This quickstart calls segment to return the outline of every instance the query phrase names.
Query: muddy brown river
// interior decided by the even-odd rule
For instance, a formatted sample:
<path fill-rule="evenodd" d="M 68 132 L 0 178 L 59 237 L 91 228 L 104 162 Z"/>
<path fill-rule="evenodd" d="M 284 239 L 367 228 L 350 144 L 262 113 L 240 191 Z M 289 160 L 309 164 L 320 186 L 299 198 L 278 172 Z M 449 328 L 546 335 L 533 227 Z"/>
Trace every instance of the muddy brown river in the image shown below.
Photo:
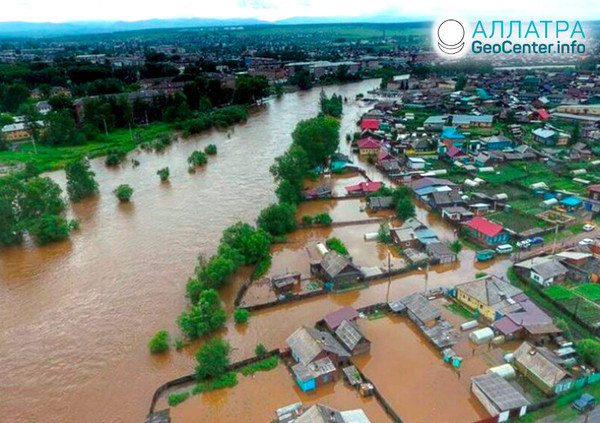
<path fill-rule="evenodd" d="M 198 254 L 212 255 L 224 228 L 239 220 L 254 221 L 259 211 L 274 200 L 274 183 L 268 169 L 275 158 L 287 149 L 296 123 L 317 114 L 320 88 L 275 98 L 228 134 L 214 131 L 193 139 L 177 142 L 161 154 L 136 152 L 129 155 L 142 163 L 135 170 L 129 164 L 117 169 L 106 169 L 101 158 L 91 161 L 101 189 L 99 197 L 74 205 L 68 213 L 82 221 L 81 229 L 66 242 L 40 248 L 32 245 L 0 251 L 0 410 L 1 422 L 72 423 L 142 423 L 154 390 L 165 381 L 192 372 L 197 345 L 159 357 L 149 355 L 146 344 L 153 333 L 164 328 L 177 335 L 176 316 L 186 307 L 185 284 L 196 263 Z M 235 327 L 230 321 L 223 333 L 232 344 L 232 360 L 250 357 L 258 341 L 270 348 L 281 346 L 286 337 L 300 324 L 310 324 L 330 310 L 345 304 L 365 305 L 385 300 L 386 284 L 381 282 L 366 290 L 324 297 L 253 314 L 247 327 Z M 325 88 L 326 94 L 337 93 L 347 97 L 340 135 L 355 131 L 357 119 L 368 107 L 354 100 L 355 95 L 378 86 L 378 80 Z M 449 285 L 474 276 L 473 251 L 463 251 L 461 264 L 431 270 L 429 286 Z M 186 160 L 190 153 L 212 142 L 218 146 L 219 152 L 202 171 L 189 175 Z M 423 286 L 424 275 L 417 271 L 393 282 L 391 296 L 406 294 Z M 204 411 L 223 416 L 214 421 L 239 421 L 226 419 L 224 393 L 205 396 Z M 131 204 L 119 204 L 111 192 L 120 183 L 130 183 L 135 190 Z M 249 272 L 245 270 L 221 293 L 230 314 L 236 290 Z M 421 209 L 418 214 L 446 238 L 453 236 L 451 230 Z M 203 409 L 191 408 L 178 421 L 203 421 Z M 169 165 L 172 174 L 168 184 L 160 184 L 156 170 Z M 505 271 L 506 262 L 487 264 L 492 270 Z M 64 171 L 50 174 L 64 187 Z M 277 406 L 289 404 L 284 397 Z M 349 148 L 343 139 L 342 149 Z"/>

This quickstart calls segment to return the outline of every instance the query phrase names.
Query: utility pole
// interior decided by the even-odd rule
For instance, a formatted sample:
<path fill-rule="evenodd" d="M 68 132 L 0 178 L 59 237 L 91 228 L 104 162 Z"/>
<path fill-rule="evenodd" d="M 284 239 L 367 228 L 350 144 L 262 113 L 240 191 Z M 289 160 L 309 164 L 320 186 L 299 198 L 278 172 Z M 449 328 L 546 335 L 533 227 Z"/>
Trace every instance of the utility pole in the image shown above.
<path fill-rule="evenodd" d="M 389 250 L 388 251 L 388 282 L 386 296 L 386 304 L 389 303 L 389 298 L 391 283 L 391 256 Z"/>
<path fill-rule="evenodd" d="M 424 294 L 426 294 L 428 290 L 428 277 L 430 265 L 429 261 L 425 269 L 425 279 Z"/>
<path fill-rule="evenodd" d="M 558 230 L 559 226 L 558 222 L 555 227 L 555 235 L 553 243 L 552 252 L 552 254 L 554 254 L 556 249 L 557 237 Z"/>

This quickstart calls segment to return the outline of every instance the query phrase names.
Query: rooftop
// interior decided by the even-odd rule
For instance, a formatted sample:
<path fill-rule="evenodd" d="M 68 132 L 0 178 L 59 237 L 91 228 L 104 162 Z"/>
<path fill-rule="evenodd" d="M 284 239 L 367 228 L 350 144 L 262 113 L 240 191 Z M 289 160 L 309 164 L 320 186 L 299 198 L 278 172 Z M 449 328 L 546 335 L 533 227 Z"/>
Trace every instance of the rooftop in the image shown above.
<path fill-rule="evenodd" d="M 497 373 L 492 372 L 487 374 L 476 376 L 471 379 L 472 383 L 479 388 L 482 393 L 491 401 L 498 410 L 503 411 L 520 408 L 520 407 L 528 405 L 529 403 L 521 393 Z"/>

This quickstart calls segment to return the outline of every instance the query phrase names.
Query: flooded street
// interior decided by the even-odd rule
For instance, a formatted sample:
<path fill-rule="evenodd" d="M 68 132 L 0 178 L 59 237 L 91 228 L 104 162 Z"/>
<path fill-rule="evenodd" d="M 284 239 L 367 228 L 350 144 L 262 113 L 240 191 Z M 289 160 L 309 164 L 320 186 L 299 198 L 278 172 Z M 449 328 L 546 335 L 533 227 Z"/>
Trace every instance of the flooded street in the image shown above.
<path fill-rule="evenodd" d="M 236 126 L 230 138 L 224 133 L 214 131 L 194 139 L 177 142 L 163 153 L 132 153 L 142 164 L 137 168 L 106 169 L 101 158 L 91 161 L 100 186 L 100 197 L 75 205 L 69 213 L 81 220 L 81 228 L 70 241 L 41 248 L 30 246 L 0 252 L 0 370 L 0 415 L 8 422 L 93 422 L 124 423 L 143 422 L 154 390 L 165 381 L 192 372 L 197 345 L 159 357 L 149 355 L 146 344 L 158 329 L 167 329 L 177 338 L 176 318 L 188 303 L 184 295 L 186 280 L 192 274 L 198 254 L 212 255 L 224 228 L 240 220 L 253 222 L 262 208 L 275 201 L 274 184 L 269 168 L 275 158 L 288 148 L 296 122 L 316 115 L 320 88 L 269 101 L 267 106 L 253 114 L 245 125 Z M 309 396 L 300 393 L 283 365 L 275 371 L 256 375 L 256 382 L 242 376 L 236 388 L 193 397 L 173 410 L 173 422 L 237 422 L 244 418 L 239 412 L 255 410 L 258 422 L 273 418 L 275 409 L 300 400 L 310 402 L 323 400 L 342 409 L 364 407 L 376 423 L 381 413 L 340 384 Z M 385 278 L 362 290 L 327 295 L 253 313 L 247 325 L 237 326 L 229 319 L 223 334 L 232 345 L 232 361 L 253 356 L 256 344 L 263 343 L 268 349 L 283 346 L 285 340 L 300 324 L 311 325 L 325 314 L 344 305 L 359 307 L 386 300 L 388 284 Z M 308 272 L 309 265 L 305 244 L 335 236 L 343 240 L 359 266 L 386 266 L 388 247 L 364 241 L 364 232 L 377 232 L 379 222 L 358 225 L 299 230 L 289 235 L 289 243 L 274 245 L 272 274 L 294 271 Z M 507 260 L 475 264 L 474 251 L 464 248 L 457 263 L 431 267 L 426 283 L 429 289 L 471 280 L 479 270 L 503 276 L 510 264 Z M 298 218 L 328 211 L 336 222 L 381 218 L 388 215 L 366 213 L 364 199 L 308 202 L 299 206 Z M 356 129 L 356 122 L 367 107 L 354 101 L 355 95 L 375 87 L 379 82 L 371 80 L 339 87 L 326 87 L 324 91 L 348 97 L 340 132 L 341 139 Z M 425 289 L 425 269 L 393 278 L 390 287 L 390 300 Z M 187 173 L 187 156 L 210 143 L 218 145 L 218 156 L 209 158 L 208 166 L 194 174 Z M 454 240 L 454 229 L 420 207 L 417 216 L 444 240 Z M 244 269 L 221 293 L 229 314 L 233 311 L 233 298 L 252 269 Z M 135 189 L 131 204 L 119 204 L 111 191 L 121 183 L 128 183 Z M 374 343 L 387 335 L 380 327 L 385 318 L 370 325 Z M 168 184 L 160 184 L 156 170 L 169 165 L 172 174 Z M 357 177 L 335 178 L 336 192 L 357 181 Z M 368 168 L 367 175 L 376 181 L 384 179 L 373 166 Z M 51 174 L 64 186 L 64 171 Z M 416 344 L 409 354 L 418 354 L 425 346 Z M 341 142 L 343 152 L 349 149 L 347 142 Z M 403 260 L 392 256 L 392 265 Z M 268 405 L 261 397 L 269 392 Z M 477 417 L 481 410 L 475 410 L 469 417 Z"/>
<path fill-rule="evenodd" d="M 163 153 L 132 153 L 142 164 L 137 168 L 106 169 L 102 158 L 91 161 L 100 186 L 100 197 L 76 205 L 70 213 L 81 220 L 81 230 L 73 235 L 70 241 L 41 248 L 29 246 L 0 252 L 0 370 L 0 414 L 6 422 L 142 422 L 154 389 L 164 381 L 190 372 L 193 362 L 191 355 L 174 353 L 161 358 L 151 357 L 145 345 L 153 333 L 162 328 L 177 334 L 175 319 L 187 304 L 184 294 L 185 283 L 193 271 L 198 253 L 210 255 L 218 243 L 223 229 L 239 220 L 253 221 L 261 209 L 275 200 L 273 179 L 268 169 L 275 158 L 286 150 L 291 141 L 290 134 L 299 120 L 313 117 L 318 111 L 319 88 L 271 100 L 264 109 L 252 115 L 245 125 L 236 126 L 230 139 L 226 133 L 212 132 L 191 140 L 176 143 Z M 349 98 L 342 123 L 341 135 L 354 131 L 356 121 L 364 109 L 354 102 L 355 95 L 377 86 L 378 81 L 373 80 L 337 87 L 325 87 L 326 94 L 338 93 Z M 194 174 L 188 174 L 186 160 L 190 153 L 209 143 L 217 144 L 219 152 L 204 169 Z M 120 205 L 111 191 L 122 182 L 132 185 L 135 191 L 131 205 Z M 169 165 L 171 172 L 170 183 L 161 185 L 155 171 Z M 250 355 L 256 343 L 252 340 L 239 354 Z M 64 186 L 63 171 L 52 174 Z M 234 345 L 240 342 L 241 333 L 230 339 Z"/>

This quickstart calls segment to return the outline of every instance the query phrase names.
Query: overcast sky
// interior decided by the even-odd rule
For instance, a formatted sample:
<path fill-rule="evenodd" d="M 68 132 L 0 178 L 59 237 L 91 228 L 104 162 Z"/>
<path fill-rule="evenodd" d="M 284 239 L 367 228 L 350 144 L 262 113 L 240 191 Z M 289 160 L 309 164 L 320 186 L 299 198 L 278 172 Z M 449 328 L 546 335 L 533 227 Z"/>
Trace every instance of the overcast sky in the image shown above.
<path fill-rule="evenodd" d="M 367 21 L 369 16 L 380 15 L 398 16 L 399 21 L 445 18 L 457 15 L 470 19 L 519 19 L 524 20 L 537 19 L 591 20 L 600 18 L 600 8 L 598 0 L 547 0 L 541 3 L 535 1 L 511 0 L 494 1 L 478 0 L 457 1 L 447 0 L 215 0 L 71 0 L 0 0 L 0 21 L 58 22 L 90 20 L 142 20 L 156 18 L 187 18 L 192 17 L 215 18 L 232 18 L 249 17 L 272 21 L 293 17 L 331 17 L 346 16 L 350 17 L 363 16 Z"/>

